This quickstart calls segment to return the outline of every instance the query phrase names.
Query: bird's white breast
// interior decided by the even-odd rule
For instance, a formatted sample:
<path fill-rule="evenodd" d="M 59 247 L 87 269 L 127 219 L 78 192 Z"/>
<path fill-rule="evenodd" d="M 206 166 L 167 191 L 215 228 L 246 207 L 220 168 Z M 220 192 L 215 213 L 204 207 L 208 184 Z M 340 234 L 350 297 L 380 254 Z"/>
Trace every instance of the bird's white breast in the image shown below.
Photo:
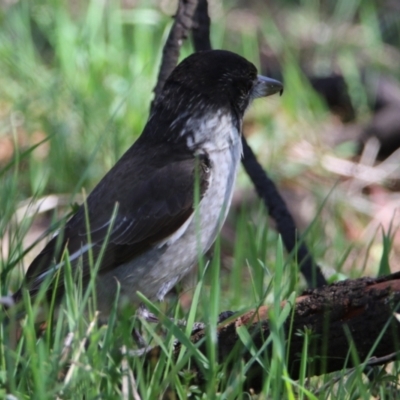
<path fill-rule="evenodd" d="M 210 140 L 204 143 L 203 149 L 209 156 L 211 163 L 211 175 L 208 189 L 205 194 L 200 204 L 199 211 L 200 227 L 203 246 L 203 251 L 207 251 L 214 241 L 226 217 L 231 201 L 237 172 L 242 150 L 240 135 L 236 128 L 232 123 L 230 116 L 224 115 L 216 119 L 216 121 L 209 121 L 209 130 L 212 134 Z"/>

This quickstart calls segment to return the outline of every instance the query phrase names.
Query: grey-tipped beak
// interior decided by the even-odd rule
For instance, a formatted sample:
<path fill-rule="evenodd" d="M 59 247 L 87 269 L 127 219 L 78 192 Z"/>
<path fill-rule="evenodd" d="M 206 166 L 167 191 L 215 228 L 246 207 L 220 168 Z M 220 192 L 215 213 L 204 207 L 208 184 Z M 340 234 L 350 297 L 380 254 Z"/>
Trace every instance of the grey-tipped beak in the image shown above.
<path fill-rule="evenodd" d="M 252 91 L 252 97 L 255 98 L 264 97 L 272 95 L 278 92 L 282 95 L 283 91 L 283 84 L 277 80 L 259 75 L 258 76 L 255 85 Z"/>

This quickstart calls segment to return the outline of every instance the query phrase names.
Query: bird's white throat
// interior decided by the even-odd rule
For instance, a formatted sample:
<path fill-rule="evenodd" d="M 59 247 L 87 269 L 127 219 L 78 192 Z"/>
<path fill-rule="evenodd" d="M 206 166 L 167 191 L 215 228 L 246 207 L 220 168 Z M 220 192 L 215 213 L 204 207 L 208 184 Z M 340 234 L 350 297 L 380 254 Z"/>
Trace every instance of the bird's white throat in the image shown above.
<path fill-rule="evenodd" d="M 234 146 L 240 141 L 240 132 L 239 132 L 232 116 L 228 113 L 227 113 L 220 110 L 214 113 L 210 112 L 208 118 L 204 115 L 201 117 L 193 116 L 188 118 L 181 132 L 181 137 L 185 137 L 187 146 L 191 150 L 202 150 L 208 153 L 212 152 L 225 150 Z"/>

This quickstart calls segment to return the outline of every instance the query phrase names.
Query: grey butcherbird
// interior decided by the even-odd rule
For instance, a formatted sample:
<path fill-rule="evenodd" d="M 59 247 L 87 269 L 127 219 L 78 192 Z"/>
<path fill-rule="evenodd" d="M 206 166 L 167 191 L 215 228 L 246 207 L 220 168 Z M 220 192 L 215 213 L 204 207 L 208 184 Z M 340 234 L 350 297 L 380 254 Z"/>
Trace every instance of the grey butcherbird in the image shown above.
<path fill-rule="evenodd" d="M 162 299 L 179 280 L 192 269 L 200 253 L 206 252 L 213 243 L 225 219 L 230 203 L 242 150 L 241 135 L 243 115 L 252 100 L 282 91 L 284 86 L 278 81 L 258 75 L 255 66 L 242 57 L 229 51 L 213 50 L 193 54 L 181 62 L 170 75 L 140 137 L 98 184 L 78 211 L 66 224 L 62 232 L 51 240 L 29 267 L 23 286 L 12 296 L 15 302 L 20 301 L 24 289 L 35 295 L 48 276 L 55 276 L 53 286 L 57 283 L 57 297 L 61 298 L 64 288 L 62 255 L 67 249 L 73 270 L 80 267 L 84 288 L 90 277 L 90 251 L 95 262 L 99 255 L 106 237 L 108 237 L 96 279 L 97 305 L 104 317 L 109 313 L 120 283 L 121 299 L 134 303 L 138 303 L 137 290 L 151 299 Z M 193 201 L 196 181 L 199 189 L 199 202 Z M 197 203 L 198 218 L 194 218 Z"/>

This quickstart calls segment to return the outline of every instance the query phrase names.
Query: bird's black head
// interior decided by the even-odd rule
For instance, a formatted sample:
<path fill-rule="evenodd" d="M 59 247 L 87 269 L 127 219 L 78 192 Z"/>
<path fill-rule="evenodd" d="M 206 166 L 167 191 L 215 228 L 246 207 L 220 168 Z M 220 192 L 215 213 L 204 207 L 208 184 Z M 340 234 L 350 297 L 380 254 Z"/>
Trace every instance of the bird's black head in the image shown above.
<path fill-rule="evenodd" d="M 178 86 L 186 91 L 188 95 L 194 98 L 203 98 L 207 100 L 208 105 L 214 104 L 218 107 L 234 107 L 239 112 L 243 113 L 248 104 L 253 83 L 257 78 L 257 71 L 254 65 L 242 57 L 229 51 L 217 50 L 213 50 L 193 54 L 181 62 L 175 69 L 167 81 L 164 88 L 166 92 L 173 91 Z"/>
<path fill-rule="evenodd" d="M 174 70 L 166 81 L 161 98 L 173 104 L 184 103 L 186 107 L 203 105 L 209 107 L 225 108 L 236 112 L 240 118 L 253 98 L 272 94 L 282 90 L 282 85 L 277 81 L 265 79 L 262 83 L 258 77 L 256 67 L 244 58 L 232 52 L 223 50 L 211 50 L 193 54 L 182 61 Z"/>
<path fill-rule="evenodd" d="M 184 97 L 186 108 L 192 104 L 197 107 L 199 103 L 210 107 L 215 106 L 219 108 L 233 108 L 242 115 L 249 103 L 251 91 L 257 78 L 257 70 L 255 66 L 244 58 L 232 52 L 223 50 L 211 50 L 192 54 L 181 62 L 174 70 L 166 82 L 163 91 L 164 99 L 169 99 L 173 102 L 178 98 Z"/>

